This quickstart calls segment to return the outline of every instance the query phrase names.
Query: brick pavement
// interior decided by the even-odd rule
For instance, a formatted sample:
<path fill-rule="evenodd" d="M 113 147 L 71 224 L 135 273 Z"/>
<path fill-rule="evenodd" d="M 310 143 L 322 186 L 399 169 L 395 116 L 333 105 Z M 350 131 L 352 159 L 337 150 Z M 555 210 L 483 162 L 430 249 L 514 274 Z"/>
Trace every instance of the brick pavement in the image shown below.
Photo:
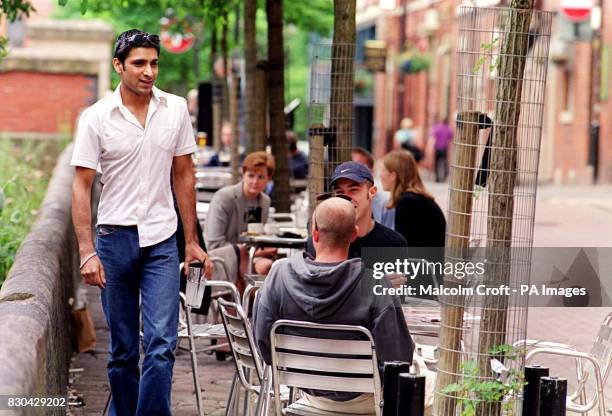
<path fill-rule="evenodd" d="M 106 373 L 106 363 L 108 356 L 106 349 L 108 344 L 109 334 L 101 306 L 98 288 L 88 288 L 88 300 L 97 334 L 98 341 L 95 355 L 85 354 L 76 354 L 71 367 L 75 369 L 83 369 L 83 372 L 74 373 L 74 382 L 72 386 L 85 401 L 86 406 L 72 409 L 72 415 L 77 416 L 87 416 L 100 415 L 104 407 L 108 394 L 108 385 Z M 214 356 L 202 353 L 198 355 L 198 361 L 205 414 L 209 416 L 224 415 L 225 405 L 234 371 L 234 364 L 229 358 L 222 362 L 216 360 Z M 195 400 L 195 393 L 192 376 L 189 354 L 185 351 L 179 351 L 176 358 L 172 393 L 173 409 L 173 416 L 192 416 L 197 415 Z M 187 342 L 183 341 L 182 345 L 187 346 Z"/>

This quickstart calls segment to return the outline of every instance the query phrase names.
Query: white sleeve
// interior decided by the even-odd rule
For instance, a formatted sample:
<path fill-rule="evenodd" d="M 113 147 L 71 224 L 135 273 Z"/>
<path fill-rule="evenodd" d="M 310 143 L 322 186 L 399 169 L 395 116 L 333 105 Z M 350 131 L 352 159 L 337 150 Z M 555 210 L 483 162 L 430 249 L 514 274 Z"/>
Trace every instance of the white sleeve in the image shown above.
<path fill-rule="evenodd" d="M 74 145 L 72 158 L 70 164 L 73 166 L 79 166 L 92 169 L 96 169 L 98 165 L 100 156 L 100 142 L 98 132 L 99 130 L 97 121 L 93 111 L 87 108 L 81 115 L 79 119 Z"/>
<path fill-rule="evenodd" d="M 191 121 L 186 102 L 183 98 L 180 102 L 181 119 L 179 127 L 178 134 L 174 156 L 179 156 L 187 154 L 194 153 L 197 149 Z"/>

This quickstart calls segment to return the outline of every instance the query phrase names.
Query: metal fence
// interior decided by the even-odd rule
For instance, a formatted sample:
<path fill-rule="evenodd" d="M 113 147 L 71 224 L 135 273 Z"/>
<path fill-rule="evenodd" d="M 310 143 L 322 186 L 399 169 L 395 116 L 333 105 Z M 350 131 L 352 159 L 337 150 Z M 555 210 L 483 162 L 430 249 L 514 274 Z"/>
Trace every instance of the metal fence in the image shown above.
<path fill-rule="evenodd" d="M 330 178 L 336 166 L 342 162 L 350 160 L 352 147 L 354 117 L 353 112 L 354 66 L 355 44 L 319 44 L 313 46 L 311 65 L 308 119 L 310 148 L 309 173 L 309 192 L 310 210 L 314 209 L 314 202 L 317 196 L 328 191 Z"/>
<path fill-rule="evenodd" d="M 540 144 L 552 13 L 517 9 L 460 7 L 456 66 L 457 70 L 457 132 L 453 145 L 453 160 L 451 166 L 446 247 L 446 262 L 484 264 L 484 273 L 460 279 L 452 275 L 445 275 L 444 283 L 447 288 L 480 288 L 508 287 L 507 294 L 474 297 L 463 294 L 442 296 L 442 322 L 434 414 L 441 416 L 456 415 L 471 409 L 478 415 L 516 414 L 520 406 L 524 352 L 511 347 L 513 343 L 526 337 L 528 298 L 513 290 L 529 282 Z"/>

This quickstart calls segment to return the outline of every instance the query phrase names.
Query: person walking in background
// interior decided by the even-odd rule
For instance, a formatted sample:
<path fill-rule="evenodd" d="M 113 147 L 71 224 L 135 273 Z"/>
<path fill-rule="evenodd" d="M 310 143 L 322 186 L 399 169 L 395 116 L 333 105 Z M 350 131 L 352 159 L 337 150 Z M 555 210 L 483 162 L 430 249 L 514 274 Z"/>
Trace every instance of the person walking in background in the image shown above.
<path fill-rule="evenodd" d="M 389 198 L 389 193 L 378 191 L 372 199 L 372 212 L 374 220 L 391 229 L 394 229 L 394 223 L 395 209 L 390 209 L 386 208 Z M 354 162 L 360 163 L 368 167 L 373 176 L 374 174 L 374 159 L 372 153 L 361 147 L 354 147 L 351 155 L 353 163 Z"/>
<path fill-rule="evenodd" d="M 86 283 L 101 288 L 102 306 L 110 332 L 110 352 L 107 368 L 112 396 L 110 415 L 132 416 L 171 415 L 171 388 L 177 336 L 179 301 L 179 262 L 176 240 L 177 221 L 171 189 L 171 175 L 185 237 L 185 263 L 204 262 L 209 277 L 212 266 L 198 242 L 196 223 L 195 179 L 191 155 L 197 148 L 185 99 L 159 90 L 154 85 L 157 76 L 160 46 L 159 37 L 139 30 L 130 30 L 119 35 L 115 47 L 113 66 L 122 81 L 115 91 L 84 111 L 79 121 L 71 163 L 75 168 L 72 201 L 72 216 L 79 247 L 81 273 Z M 91 191 L 98 164 L 101 168 L 103 188 L 98 209 L 95 246 L 91 234 Z M 139 365 L 141 342 L 145 354 L 141 372 Z M 142 321 L 142 343 L 140 335 Z"/>
<path fill-rule="evenodd" d="M 418 162 L 422 160 L 424 156 L 424 152 L 423 151 L 417 142 L 416 134 L 413 128 L 413 121 L 409 118 L 404 118 L 400 123 L 400 129 L 395 132 L 394 139 L 395 143 L 393 148 L 397 149 L 404 149 L 412 153 L 414 159 Z"/>
<path fill-rule="evenodd" d="M 448 175 L 448 149 L 453 137 L 453 131 L 448 124 L 448 119 L 445 118 L 432 127 L 431 135 L 434 140 L 435 158 L 434 167 L 436 178 L 436 182 L 444 182 Z"/>
<path fill-rule="evenodd" d="M 444 247 L 446 223 L 443 213 L 431 194 L 427 191 L 421 179 L 416 162 L 410 153 L 402 150 L 396 150 L 386 155 L 383 160 L 383 166 L 381 172 L 381 181 L 383 189 L 392 193 L 387 208 L 395 208 L 395 230 L 405 238 L 409 247 L 421 247 L 425 248 L 436 247 Z"/>

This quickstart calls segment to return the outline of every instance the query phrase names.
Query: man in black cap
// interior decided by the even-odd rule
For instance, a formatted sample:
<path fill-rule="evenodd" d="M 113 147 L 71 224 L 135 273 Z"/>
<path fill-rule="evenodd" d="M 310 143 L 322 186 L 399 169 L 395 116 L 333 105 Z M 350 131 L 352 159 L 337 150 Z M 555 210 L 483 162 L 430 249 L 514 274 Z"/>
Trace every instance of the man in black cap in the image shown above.
<path fill-rule="evenodd" d="M 365 165 L 355 162 L 344 162 L 336 168 L 331 180 L 331 186 L 336 195 L 345 195 L 351 198 L 352 202 L 356 209 L 356 224 L 358 228 L 357 238 L 349 246 L 349 258 L 362 257 L 361 248 L 378 247 L 382 248 L 393 247 L 407 247 L 407 243 L 403 236 L 395 231 L 375 221 L 372 217 L 372 202 L 377 190 L 371 172 Z M 307 249 L 308 253 L 315 257 L 316 253 L 311 237 L 309 238 Z M 372 266 L 366 263 L 366 267 Z"/>

